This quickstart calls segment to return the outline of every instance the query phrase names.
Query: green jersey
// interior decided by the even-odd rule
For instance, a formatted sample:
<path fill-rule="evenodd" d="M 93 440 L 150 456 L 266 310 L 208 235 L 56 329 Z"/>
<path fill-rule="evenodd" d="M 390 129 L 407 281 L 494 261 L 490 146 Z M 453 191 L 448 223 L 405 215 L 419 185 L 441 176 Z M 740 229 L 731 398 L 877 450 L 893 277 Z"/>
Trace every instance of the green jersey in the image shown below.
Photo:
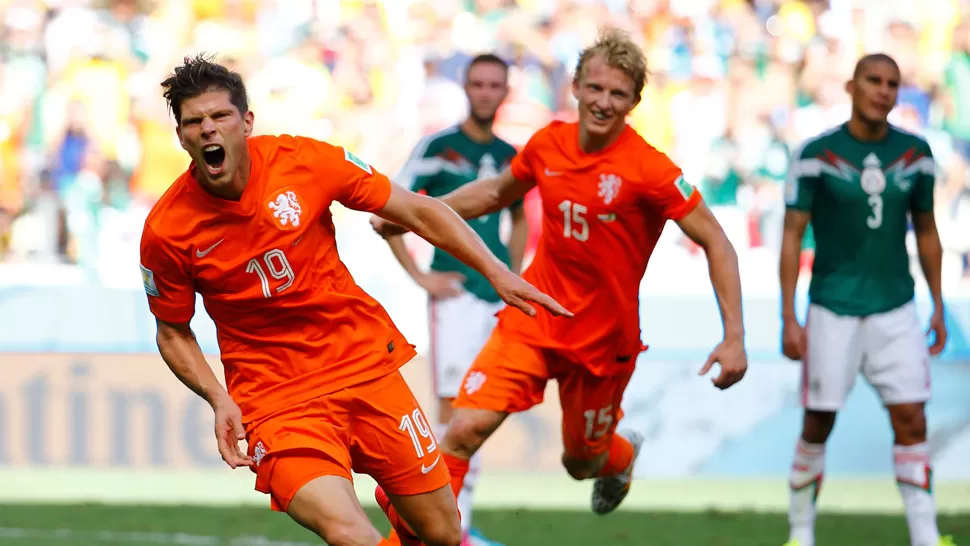
<path fill-rule="evenodd" d="M 785 190 L 785 200 L 789 208 L 810 213 L 816 249 L 809 292 L 811 302 L 840 315 L 863 316 L 892 310 L 914 299 L 914 286 L 905 240 L 911 214 L 933 211 L 933 194 L 936 168 L 929 145 L 923 138 L 891 126 L 886 138 L 878 142 L 862 142 L 852 137 L 845 124 L 806 142 L 794 155 Z"/>
<path fill-rule="evenodd" d="M 396 178 L 397 183 L 416 192 L 424 190 L 431 197 L 441 197 L 472 181 L 497 175 L 508 166 L 516 151 L 512 145 L 496 137 L 488 143 L 482 143 L 471 140 L 461 129 L 459 125 L 423 138 L 416 146 L 404 167 Z M 435 248 L 431 268 L 436 271 L 457 272 L 465 277 L 465 289 L 484 301 L 499 302 L 500 298 L 485 277 L 446 252 Z M 495 256 L 510 266 L 509 250 L 500 238 L 500 212 L 496 212 L 468 222 Z M 514 209 L 522 206 L 521 199 L 509 209 Z"/>

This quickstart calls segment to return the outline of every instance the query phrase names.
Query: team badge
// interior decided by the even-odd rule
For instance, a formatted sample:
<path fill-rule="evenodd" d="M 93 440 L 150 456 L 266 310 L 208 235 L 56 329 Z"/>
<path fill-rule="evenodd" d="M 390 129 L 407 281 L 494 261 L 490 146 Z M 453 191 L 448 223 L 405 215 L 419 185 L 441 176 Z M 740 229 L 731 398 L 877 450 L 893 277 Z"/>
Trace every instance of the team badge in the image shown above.
<path fill-rule="evenodd" d="M 299 199 L 294 191 L 290 190 L 281 192 L 273 199 L 266 204 L 281 228 L 286 229 L 295 229 L 300 227 L 301 223 L 301 217 L 303 210 Z"/>
<path fill-rule="evenodd" d="M 885 190 L 887 183 L 885 175 L 881 167 L 881 162 L 875 154 L 871 153 L 862 161 L 864 168 L 861 173 L 860 178 L 861 187 L 867 193 L 871 195 L 879 195 Z"/>
<path fill-rule="evenodd" d="M 619 192 L 622 182 L 619 176 L 612 174 L 600 174 L 598 186 L 598 194 L 603 200 L 604 204 L 609 205 L 615 200 Z"/>

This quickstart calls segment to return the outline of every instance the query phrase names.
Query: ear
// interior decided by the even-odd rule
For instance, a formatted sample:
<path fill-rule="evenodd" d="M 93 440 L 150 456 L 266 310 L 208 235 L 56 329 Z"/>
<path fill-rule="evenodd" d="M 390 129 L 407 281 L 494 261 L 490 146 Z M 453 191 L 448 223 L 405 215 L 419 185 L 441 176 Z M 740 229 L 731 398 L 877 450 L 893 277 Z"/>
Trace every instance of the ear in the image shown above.
<path fill-rule="evenodd" d="M 254 116 L 253 112 L 249 109 L 243 117 L 244 127 L 244 132 L 246 137 L 251 136 L 254 124 Z"/>
<path fill-rule="evenodd" d="M 580 83 L 579 80 L 579 76 L 573 78 L 571 88 L 573 97 L 579 102 L 579 87 Z"/>
<path fill-rule="evenodd" d="M 844 90 L 851 96 L 854 95 L 855 87 L 855 83 L 853 79 L 849 79 L 845 84 Z"/>
<path fill-rule="evenodd" d="M 176 128 L 176 132 L 180 145 L 183 149 L 184 150 L 188 151 L 184 142 L 182 138 L 182 135 L 180 123 L 177 123 Z"/>

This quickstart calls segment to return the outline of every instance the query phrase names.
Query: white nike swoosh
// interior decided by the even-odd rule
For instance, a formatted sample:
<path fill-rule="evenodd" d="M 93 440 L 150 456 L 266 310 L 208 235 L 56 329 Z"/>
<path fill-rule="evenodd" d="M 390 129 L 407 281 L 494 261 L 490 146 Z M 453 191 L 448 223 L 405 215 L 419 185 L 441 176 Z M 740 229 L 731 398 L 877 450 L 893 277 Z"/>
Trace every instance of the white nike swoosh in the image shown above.
<path fill-rule="evenodd" d="M 221 239 L 215 243 L 208 248 L 204 250 L 196 250 L 196 254 L 197 258 L 201 258 L 205 256 L 209 253 L 220 244 L 225 240 Z"/>
<path fill-rule="evenodd" d="M 546 176 L 558 176 L 562 174 L 562 172 L 552 171 L 548 168 L 545 168 L 545 172 L 544 170 Z"/>
<path fill-rule="evenodd" d="M 440 460 L 440 454 L 430 466 L 425 466 L 423 463 L 421 469 L 422 474 L 427 474 L 437 465 Z"/>

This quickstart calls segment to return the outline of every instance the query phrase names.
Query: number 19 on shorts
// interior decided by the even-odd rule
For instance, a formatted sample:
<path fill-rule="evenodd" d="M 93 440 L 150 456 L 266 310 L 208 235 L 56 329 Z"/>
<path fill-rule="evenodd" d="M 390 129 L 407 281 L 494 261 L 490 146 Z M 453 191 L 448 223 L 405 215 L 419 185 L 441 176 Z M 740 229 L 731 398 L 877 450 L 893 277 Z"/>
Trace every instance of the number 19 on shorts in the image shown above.
<path fill-rule="evenodd" d="M 437 446 L 436 442 L 429 425 L 420 408 L 416 408 L 412 413 L 403 415 L 400 421 L 399 429 L 409 435 L 416 453 L 416 457 L 420 459 L 436 450 Z"/>

